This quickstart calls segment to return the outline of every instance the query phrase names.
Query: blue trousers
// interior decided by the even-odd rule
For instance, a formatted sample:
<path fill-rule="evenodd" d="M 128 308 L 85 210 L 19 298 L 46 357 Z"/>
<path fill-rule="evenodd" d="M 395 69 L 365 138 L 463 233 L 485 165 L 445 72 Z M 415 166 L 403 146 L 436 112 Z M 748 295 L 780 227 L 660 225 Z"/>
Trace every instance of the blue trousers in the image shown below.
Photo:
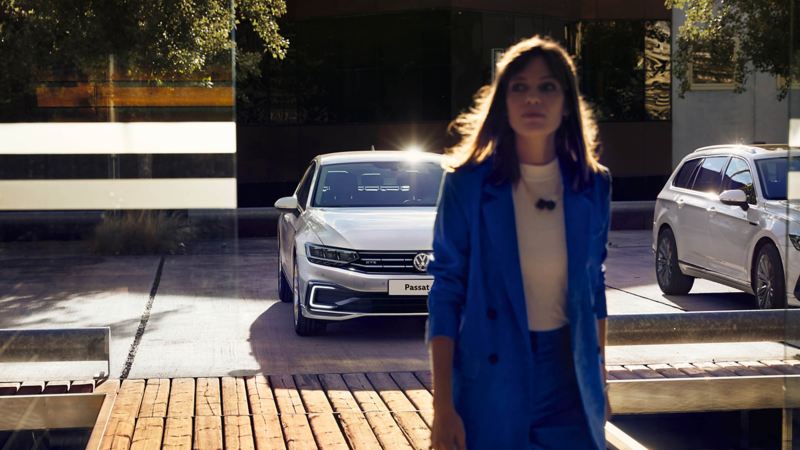
<path fill-rule="evenodd" d="M 529 437 L 529 450 L 559 449 L 594 449 L 594 443 L 587 422 L 576 378 L 570 342 L 569 324 L 558 329 L 544 332 L 532 331 L 530 335 L 533 357 L 533 399 L 531 406 Z"/>

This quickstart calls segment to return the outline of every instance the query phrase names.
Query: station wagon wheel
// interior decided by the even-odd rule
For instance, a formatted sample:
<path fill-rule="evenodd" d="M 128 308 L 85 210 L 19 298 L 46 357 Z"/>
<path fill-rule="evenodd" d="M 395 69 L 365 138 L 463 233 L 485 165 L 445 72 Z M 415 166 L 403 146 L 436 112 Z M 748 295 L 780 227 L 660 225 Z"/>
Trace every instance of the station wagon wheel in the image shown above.
<path fill-rule="evenodd" d="M 326 323 L 323 321 L 307 318 L 303 316 L 300 303 L 300 289 L 297 264 L 295 255 L 292 280 L 293 317 L 295 333 L 301 336 L 311 336 L 325 330 Z"/>
<path fill-rule="evenodd" d="M 784 308 L 786 303 L 786 298 L 784 274 L 780 256 L 774 245 L 768 244 L 761 247 L 755 260 L 755 265 L 753 269 L 753 288 L 758 308 L 765 309 Z"/>
<path fill-rule="evenodd" d="M 685 275 L 681 272 L 678 263 L 677 247 L 675 241 L 673 233 L 669 228 L 666 228 L 659 233 L 656 251 L 655 261 L 657 281 L 660 288 L 665 294 L 672 295 L 682 295 L 686 294 L 690 291 L 694 281 L 693 277 Z"/>

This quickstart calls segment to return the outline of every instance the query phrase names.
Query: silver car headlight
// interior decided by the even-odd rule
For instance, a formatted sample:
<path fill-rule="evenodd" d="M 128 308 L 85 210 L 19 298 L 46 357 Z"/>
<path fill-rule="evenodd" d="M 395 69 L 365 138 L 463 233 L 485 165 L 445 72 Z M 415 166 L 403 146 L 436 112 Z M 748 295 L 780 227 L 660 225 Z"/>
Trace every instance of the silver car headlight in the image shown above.
<path fill-rule="evenodd" d="M 789 234 L 789 238 L 792 244 L 796 250 L 800 251 L 800 235 Z"/>
<path fill-rule="evenodd" d="M 335 248 L 319 245 L 306 243 L 306 254 L 310 262 L 319 264 L 335 266 L 344 266 L 351 262 L 356 261 L 359 257 L 356 251 Z"/>

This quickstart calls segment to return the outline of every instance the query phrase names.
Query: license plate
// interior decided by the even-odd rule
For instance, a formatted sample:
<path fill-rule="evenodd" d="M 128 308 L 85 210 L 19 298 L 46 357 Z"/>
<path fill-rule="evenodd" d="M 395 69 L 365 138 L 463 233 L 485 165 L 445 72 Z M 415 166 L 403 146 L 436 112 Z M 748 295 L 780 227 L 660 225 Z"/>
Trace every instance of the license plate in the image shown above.
<path fill-rule="evenodd" d="M 425 296 L 429 291 L 433 283 L 433 279 L 419 279 L 415 280 L 389 280 L 389 295 L 406 296 Z"/>

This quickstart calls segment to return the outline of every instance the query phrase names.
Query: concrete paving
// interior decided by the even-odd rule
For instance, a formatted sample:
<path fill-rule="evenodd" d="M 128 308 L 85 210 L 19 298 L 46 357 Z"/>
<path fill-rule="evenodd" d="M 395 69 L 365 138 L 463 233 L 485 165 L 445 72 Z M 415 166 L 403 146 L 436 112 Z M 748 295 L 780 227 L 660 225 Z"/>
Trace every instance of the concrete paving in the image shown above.
<path fill-rule="evenodd" d="M 128 376 L 136 378 L 296 373 L 407 371 L 428 369 L 423 319 L 391 318 L 360 319 L 330 325 L 325 335 L 300 339 L 292 330 L 290 305 L 277 301 L 277 250 L 274 238 L 209 241 L 191 246 L 187 255 L 167 255 L 144 332 L 136 348 Z M 112 378 L 123 372 L 153 286 L 160 258 L 156 256 L 124 257 L 96 256 L 83 243 L 17 243 L 0 245 L 0 328 L 112 326 Z M 655 313 L 686 311 L 752 309 L 752 297 L 715 283 L 698 280 L 689 296 L 663 296 L 655 281 L 649 231 L 611 231 L 606 281 L 610 314 Z M 608 348 L 608 364 L 640 364 L 666 362 L 722 361 L 792 358 L 798 349 L 777 343 L 760 343 L 624 346 Z M 40 379 L 66 378 L 70 364 L 48 364 L 33 374 Z M 0 379 L 20 379 L 20 368 L 0 364 Z"/>

